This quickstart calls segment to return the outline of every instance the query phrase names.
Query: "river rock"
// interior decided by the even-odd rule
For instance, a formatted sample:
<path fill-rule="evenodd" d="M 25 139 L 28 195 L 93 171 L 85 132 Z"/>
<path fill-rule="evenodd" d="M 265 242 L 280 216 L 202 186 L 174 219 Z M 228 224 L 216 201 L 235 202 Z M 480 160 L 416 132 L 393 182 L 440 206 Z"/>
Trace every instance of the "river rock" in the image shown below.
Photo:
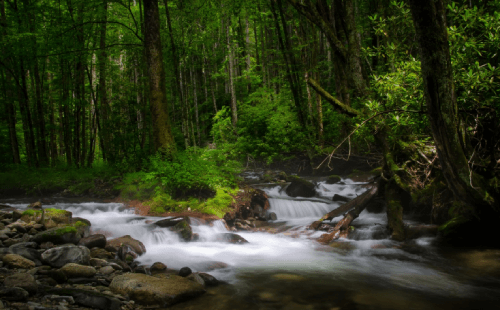
<path fill-rule="evenodd" d="M 179 271 L 178 275 L 182 277 L 186 277 L 192 274 L 192 270 L 188 267 L 182 267 Z"/>
<path fill-rule="evenodd" d="M 105 248 L 106 244 L 106 237 L 102 234 L 96 234 L 80 239 L 80 240 L 78 244 L 82 246 L 84 246 L 90 249 L 97 247 L 98 248 Z"/>
<path fill-rule="evenodd" d="M 185 278 L 189 280 L 197 283 L 203 286 L 204 288 L 206 285 L 204 280 L 199 274 L 195 273 L 192 273 L 186 277 Z"/>
<path fill-rule="evenodd" d="M 3 262 L 8 266 L 11 268 L 26 269 L 30 269 L 35 267 L 36 266 L 34 262 L 17 254 L 5 254 L 3 258 Z"/>
<path fill-rule="evenodd" d="M 99 272 L 104 275 L 108 275 L 114 272 L 116 270 L 111 266 L 105 266 L 101 268 L 100 268 Z"/>
<path fill-rule="evenodd" d="M 326 184 L 335 184 L 341 181 L 341 177 L 337 175 L 332 175 L 328 177 L 326 181 Z"/>
<path fill-rule="evenodd" d="M 5 278 L 4 283 L 5 287 L 17 287 L 21 288 L 25 290 L 30 294 L 36 294 L 38 290 L 38 287 L 34 277 L 31 274 L 27 273 L 17 273 L 12 275 Z"/>
<path fill-rule="evenodd" d="M 165 272 L 167 270 L 167 266 L 163 263 L 159 262 L 156 262 L 150 267 L 150 271 L 152 274 Z"/>
<path fill-rule="evenodd" d="M 46 292 L 52 295 L 68 296 L 72 296 L 76 304 L 86 307 L 99 309 L 106 310 L 120 310 L 123 304 L 124 303 L 116 298 L 94 291 L 80 289 L 68 288 L 62 289 L 52 289 Z"/>
<path fill-rule="evenodd" d="M 92 258 L 102 259 L 113 258 L 115 257 L 115 254 L 107 251 L 105 249 L 99 248 L 92 248 L 90 254 Z"/>
<path fill-rule="evenodd" d="M 191 241 L 193 238 L 193 233 L 192 229 L 187 220 L 185 220 L 178 222 L 178 223 L 169 229 L 173 231 L 177 232 L 182 239 L 187 242 L 187 241 Z"/>
<path fill-rule="evenodd" d="M 129 235 L 126 235 L 121 237 L 110 240 L 107 243 L 107 245 L 117 249 L 116 250 L 115 252 L 118 252 L 118 250 L 122 245 L 126 245 L 130 246 L 133 250 L 133 251 L 139 255 L 145 254 L 146 250 L 146 249 L 143 243 L 140 241 L 133 238 Z"/>
<path fill-rule="evenodd" d="M 217 286 L 219 283 L 219 281 L 213 276 L 209 274 L 205 273 L 198 273 L 199 276 L 203 279 L 206 286 Z"/>
<path fill-rule="evenodd" d="M 2 300 L 11 301 L 25 301 L 29 297 L 29 293 L 25 290 L 21 288 L 17 287 L 0 287 L 0 297 Z"/>
<path fill-rule="evenodd" d="M 163 219 L 156 222 L 154 224 L 160 227 L 165 228 L 172 227 L 183 221 L 187 221 L 188 224 L 190 224 L 190 220 L 189 217 L 185 216 L 187 217 L 176 217 Z"/>
<path fill-rule="evenodd" d="M 76 244 L 80 241 L 81 237 L 80 233 L 78 231 L 74 226 L 69 225 L 62 227 L 55 227 L 39 233 L 33 236 L 33 241 L 34 241 L 40 244 L 46 242 L 51 242 L 54 244 L 64 244 L 69 243 Z"/>
<path fill-rule="evenodd" d="M 74 263 L 79 264 L 88 265 L 90 258 L 90 252 L 87 247 L 80 246 L 68 245 L 64 245 L 50 249 L 44 252 L 41 256 L 43 261 L 49 265 L 56 268 L 60 268 L 69 263 Z"/>
<path fill-rule="evenodd" d="M 311 182 L 296 176 L 289 178 L 292 180 L 291 181 L 290 185 L 286 188 L 286 192 L 288 196 L 295 197 L 314 197 L 316 193 L 315 189 L 315 185 Z"/>
<path fill-rule="evenodd" d="M 215 236 L 215 241 L 222 242 L 224 242 L 236 244 L 241 244 L 248 243 L 248 241 L 239 235 L 238 234 L 230 233 L 220 233 Z"/>
<path fill-rule="evenodd" d="M 162 274 L 154 277 L 142 274 L 124 274 L 114 278 L 109 287 L 113 292 L 118 294 L 127 295 L 135 301 L 141 304 L 153 306 L 158 305 L 161 307 L 166 307 L 174 304 L 183 301 L 199 296 L 205 292 L 203 286 L 182 277 L 174 275 L 166 275 Z"/>
<path fill-rule="evenodd" d="M 277 220 L 277 215 L 273 212 L 269 212 L 267 216 L 267 219 L 273 221 Z"/>
<path fill-rule="evenodd" d="M 67 263 L 69 264 L 64 265 L 60 270 L 66 274 L 67 278 L 89 277 L 93 277 L 96 273 L 96 269 L 94 267 L 81 265 L 79 264 L 71 263 Z"/>

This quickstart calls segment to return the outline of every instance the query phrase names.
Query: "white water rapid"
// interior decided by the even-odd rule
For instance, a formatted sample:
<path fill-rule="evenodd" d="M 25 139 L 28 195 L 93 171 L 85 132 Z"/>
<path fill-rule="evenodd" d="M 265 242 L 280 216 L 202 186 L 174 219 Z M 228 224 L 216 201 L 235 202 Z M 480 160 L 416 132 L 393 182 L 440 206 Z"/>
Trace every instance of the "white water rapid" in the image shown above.
<path fill-rule="evenodd" d="M 442 256 L 434 244 L 435 238 L 422 238 L 403 244 L 390 240 L 385 227 L 387 223 L 385 213 L 371 213 L 366 210 L 352 223 L 356 229 L 349 240 L 342 240 L 334 247 L 320 245 L 313 241 L 323 233 L 306 231 L 306 226 L 341 204 L 330 201 L 335 193 L 352 199 L 366 190 L 362 185 L 343 179 L 344 184 L 329 185 L 319 181 L 317 186 L 318 196 L 312 199 L 288 197 L 281 186 L 272 185 L 256 186 L 266 191 L 270 198 L 271 212 L 275 212 L 279 220 L 271 224 L 279 233 L 255 232 L 238 232 L 249 244 L 234 244 L 218 242 L 214 240 L 215 234 L 227 232 L 223 223 L 215 221 L 211 226 L 200 224 L 200 220 L 192 219 L 192 230 L 201 237 L 197 242 L 184 242 L 174 233 L 153 223 L 161 218 L 136 216 L 132 210 L 118 203 L 57 203 L 43 207 L 64 209 L 72 212 L 74 217 L 81 217 L 92 221 L 92 233 L 103 233 L 109 238 L 130 235 L 146 244 L 147 253 L 137 259 L 146 266 L 161 261 L 170 268 L 178 269 L 187 266 L 196 271 L 206 271 L 208 266 L 217 262 L 228 264 L 227 268 L 208 271 L 220 280 L 233 284 L 230 292 L 214 301 L 207 295 L 206 300 L 198 307 L 195 301 L 174 307 L 182 309 L 247 309 L 470 309 L 474 306 L 484 310 L 495 304 L 500 296 L 500 281 L 482 273 L 478 276 L 462 272 L 463 265 L 454 264 Z M 27 204 L 10 204 L 22 210 Z M 206 306 L 217 301 L 218 306 Z"/>

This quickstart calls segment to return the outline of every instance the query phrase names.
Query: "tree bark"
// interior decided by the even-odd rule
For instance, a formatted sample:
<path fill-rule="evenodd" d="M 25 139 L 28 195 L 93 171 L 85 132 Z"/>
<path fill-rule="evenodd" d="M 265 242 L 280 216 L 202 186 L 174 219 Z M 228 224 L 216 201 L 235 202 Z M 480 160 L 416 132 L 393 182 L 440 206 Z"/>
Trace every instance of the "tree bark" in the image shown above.
<path fill-rule="evenodd" d="M 156 151 L 160 152 L 168 157 L 172 155 L 175 151 L 175 143 L 171 131 L 166 94 L 165 81 L 165 74 L 163 61 L 162 46 L 161 42 L 159 13 L 157 0 L 144 0 L 145 41 L 146 57 L 147 62 L 150 88 L 150 109 L 152 117 L 154 146 Z"/>
<path fill-rule="evenodd" d="M 420 48 L 421 68 L 424 85 L 424 92 L 429 120 L 431 125 L 432 132 L 443 173 L 449 188 L 458 200 L 478 210 L 480 205 L 493 205 L 497 203 L 492 196 L 485 191 L 486 188 L 479 176 L 475 175 L 470 169 L 464 148 L 462 136 L 459 129 L 458 111 L 454 88 L 454 84 L 446 25 L 446 13 L 442 0 L 409 0 L 411 10 Z"/>

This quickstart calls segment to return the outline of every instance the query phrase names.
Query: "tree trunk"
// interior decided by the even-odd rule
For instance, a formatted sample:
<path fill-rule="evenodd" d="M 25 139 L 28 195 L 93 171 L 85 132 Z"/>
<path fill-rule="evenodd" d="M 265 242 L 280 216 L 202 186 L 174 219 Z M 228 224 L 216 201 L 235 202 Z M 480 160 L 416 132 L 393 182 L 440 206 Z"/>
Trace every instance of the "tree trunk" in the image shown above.
<path fill-rule="evenodd" d="M 106 36 L 107 26 L 106 22 L 107 18 L 107 0 L 103 0 L 101 11 L 101 17 L 104 21 L 100 26 L 100 38 L 99 45 L 100 49 L 97 54 L 98 60 L 99 78 L 98 87 L 99 91 L 98 94 L 100 102 L 100 107 L 96 107 L 99 111 L 101 128 L 100 132 L 101 148 L 103 160 L 114 161 L 114 157 L 112 154 L 112 150 L 110 138 L 111 135 L 109 127 L 109 117 L 110 109 L 108 101 L 106 81 L 107 76 L 106 67 L 107 62 L 106 41 Z"/>
<path fill-rule="evenodd" d="M 446 24 L 446 12 L 442 0 L 409 0 L 410 6 L 420 48 L 421 68 L 424 85 L 424 92 L 428 115 L 434 140 L 444 176 L 450 189 L 458 200 L 478 210 L 485 205 L 495 205 L 494 197 L 485 191 L 486 188 L 479 176 L 475 175 L 470 169 L 464 148 L 463 141 L 459 128 L 458 111 L 454 88 L 453 74 L 449 49 Z"/>
<path fill-rule="evenodd" d="M 237 122 L 237 103 L 235 85 L 234 55 L 234 51 L 231 42 L 231 37 L 230 33 L 231 25 L 231 17 L 228 18 L 227 33 L 227 41 L 228 57 L 228 61 L 229 85 L 231 97 L 231 119 L 233 128 L 236 128 Z"/>
<path fill-rule="evenodd" d="M 157 0 L 144 0 L 145 37 L 146 60 L 147 60 L 150 89 L 150 109 L 152 117 L 154 146 L 156 151 L 159 151 L 168 157 L 172 155 L 175 151 L 175 143 L 171 131 L 166 94 L 165 83 L 165 75 L 161 42 L 159 13 Z"/>

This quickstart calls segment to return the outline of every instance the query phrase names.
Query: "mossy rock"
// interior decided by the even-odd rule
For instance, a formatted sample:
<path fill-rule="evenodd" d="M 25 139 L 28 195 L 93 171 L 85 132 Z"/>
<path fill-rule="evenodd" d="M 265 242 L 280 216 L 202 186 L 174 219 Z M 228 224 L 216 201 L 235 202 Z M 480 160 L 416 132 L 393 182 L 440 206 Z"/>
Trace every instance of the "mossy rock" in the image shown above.
<path fill-rule="evenodd" d="M 183 220 L 171 228 L 171 230 L 177 232 L 184 241 L 191 241 L 193 237 L 193 232 L 191 227 L 187 221 L 185 220 Z"/>
<path fill-rule="evenodd" d="M 42 210 L 36 210 L 30 209 L 23 211 L 20 219 L 27 223 L 33 221 L 37 223 L 44 224 L 47 229 L 50 229 L 56 227 L 60 227 L 72 224 L 72 212 L 53 208 Z"/>
<path fill-rule="evenodd" d="M 308 181 L 297 176 L 292 176 L 287 179 L 292 182 L 291 183 L 286 189 L 287 196 L 288 195 L 292 197 L 313 197 L 316 195 L 315 186 L 312 182 Z"/>
<path fill-rule="evenodd" d="M 335 184 L 341 181 L 341 177 L 337 175 L 331 175 L 327 178 L 326 183 L 329 184 Z"/>
<path fill-rule="evenodd" d="M 82 230 L 89 226 L 82 222 L 78 222 L 72 225 L 68 225 L 59 227 L 55 227 L 39 233 L 33 236 L 33 241 L 40 244 L 46 242 L 51 242 L 55 244 L 65 244 L 67 243 L 78 244 L 78 243 L 82 236 Z"/>

